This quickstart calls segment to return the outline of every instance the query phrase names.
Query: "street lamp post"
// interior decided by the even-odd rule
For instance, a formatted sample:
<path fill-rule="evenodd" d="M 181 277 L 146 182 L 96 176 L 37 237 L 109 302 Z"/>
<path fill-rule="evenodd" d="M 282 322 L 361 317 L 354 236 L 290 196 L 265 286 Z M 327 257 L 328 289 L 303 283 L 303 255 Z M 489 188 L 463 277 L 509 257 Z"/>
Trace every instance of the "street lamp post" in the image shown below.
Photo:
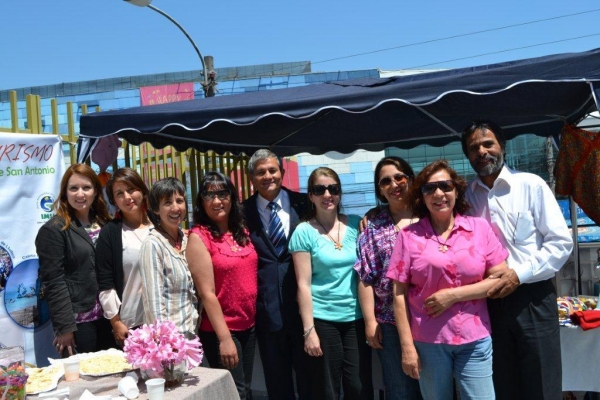
<path fill-rule="evenodd" d="M 216 84 L 215 79 L 215 73 L 212 69 L 207 74 L 205 61 L 199 49 L 191 37 L 187 32 L 176 20 L 166 13 L 158 8 L 150 4 L 153 0 L 123 0 L 129 3 L 141 7 L 147 7 L 164 16 L 179 28 L 193 46 L 200 60 L 202 67 L 202 74 L 203 80 L 201 83 L 206 97 L 213 97 L 215 92 L 214 87 Z"/>

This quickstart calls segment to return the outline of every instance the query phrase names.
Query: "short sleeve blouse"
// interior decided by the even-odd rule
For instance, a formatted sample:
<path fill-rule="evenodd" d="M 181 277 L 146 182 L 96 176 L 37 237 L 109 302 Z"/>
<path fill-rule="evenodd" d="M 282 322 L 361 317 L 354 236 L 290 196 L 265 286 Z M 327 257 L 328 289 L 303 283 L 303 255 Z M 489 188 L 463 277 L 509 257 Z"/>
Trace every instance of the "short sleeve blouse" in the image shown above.
<path fill-rule="evenodd" d="M 490 336 L 490 322 L 485 299 L 480 299 L 455 303 L 437 318 L 429 317 L 423 307 L 425 299 L 441 289 L 458 287 L 475 283 L 484 279 L 488 269 L 502 263 L 508 256 L 508 252 L 503 247 L 486 220 L 479 218 L 456 215 L 454 227 L 445 242 L 448 248 L 446 252 L 440 251 L 440 240 L 435 233 L 428 217 L 401 230 L 394 249 L 387 274 L 389 278 L 409 285 L 408 296 L 411 329 L 414 341 L 459 345 L 472 342 Z"/>

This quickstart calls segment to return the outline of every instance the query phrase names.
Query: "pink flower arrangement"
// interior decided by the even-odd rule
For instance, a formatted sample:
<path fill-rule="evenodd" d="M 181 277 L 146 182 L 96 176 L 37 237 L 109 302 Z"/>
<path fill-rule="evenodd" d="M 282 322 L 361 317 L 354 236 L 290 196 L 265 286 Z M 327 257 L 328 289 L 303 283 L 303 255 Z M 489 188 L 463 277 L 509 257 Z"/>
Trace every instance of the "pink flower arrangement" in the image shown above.
<path fill-rule="evenodd" d="M 160 372 L 164 370 L 172 369 L 174 365 L 178 365 L 185 361 L 189 371 L 202 363 L 203 355 L 202 346 L 197 335 L 192 339 L 186 339 L 173 322 L 169 321 L 158 321 L 154 324 L 146 325 L 132 331 L 125 341 L 124 350 L 126 360 L 136 368 L 148 371 Z"/>

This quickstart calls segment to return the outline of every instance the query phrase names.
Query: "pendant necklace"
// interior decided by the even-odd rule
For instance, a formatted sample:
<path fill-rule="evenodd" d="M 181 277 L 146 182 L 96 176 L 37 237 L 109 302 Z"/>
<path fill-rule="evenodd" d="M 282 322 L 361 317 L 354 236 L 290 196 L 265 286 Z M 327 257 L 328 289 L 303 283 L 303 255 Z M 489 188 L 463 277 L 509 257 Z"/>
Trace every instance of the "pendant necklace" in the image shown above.
<path fill-rule="evenodd" d="M 223 235 L 224 240 L 226 244 L 230 245 L 230 248 L 232 252 L 239 252 L 241 249 L 233 237 L 234 236 L 230 233 L 227 233 Z M 228 236 L 230 236 L 232 240 L 231 244 L 228 240 L 227 241 Z"/>
<path fill-rule="evenodd" d="M 343 245 L 340 241 L 340 229 L 341 221 L 338 220 L 338 229 L 337 236 L 338 240 L 336 241 L 329 233 L 317 218 L 315 216 L 315 219 L 317 222 L 322 228 L 328 237 L 334 244 L 335 249 L 338 250 L 342 250 L 343 246 Z"/>
<path fill-rule="evenodd" d="M 141 243 L 143 243 L 143 240 L 137 235 L 136 230 L 143 230 L 147 228 L 147 225 L 143 223 L 138 226 L 138 228 L 133 228 L 129 225 L 123 221 L 123 225 L 130 229 L 130 230 L 138 240 Z"/>
<path fill-rule="evenodd" d="M 181 250 L 181 246 L 182 244 L 179 240 L 180 235 L 178 230 L 177 235 L 177 240 L 170 235 L 165 229 L 161 227 L 160 230 L 162 232 L 166 234 L 174 243 L 174 248 L 177 250 Z"/>
<path fill-rule="evenodd" d="M 445 253 L 448 249 L 448 247 L 447 242 L 442 243 L 439 239 L 439 238 L 436 234 L 435 238 L 438 243 L 439 244 L 438 249 L 440 252 Z"/>
<path fill-rule="evenodd" d="M 440 239 L 440 236 L 436 233 L 434 228 L 434 235 L 433 237 L 438 244 L 439 244 L 438 249 L 439 252 L 445 253 L 447 252 L 449 247 L 447 238 L 443 243 Z M 449 228 L 450 233 L 453 227 L 453 226 Z M 449 230 L 445 230 L 447 231 L 442 232 L 442 235 L 446 232 Z"/>

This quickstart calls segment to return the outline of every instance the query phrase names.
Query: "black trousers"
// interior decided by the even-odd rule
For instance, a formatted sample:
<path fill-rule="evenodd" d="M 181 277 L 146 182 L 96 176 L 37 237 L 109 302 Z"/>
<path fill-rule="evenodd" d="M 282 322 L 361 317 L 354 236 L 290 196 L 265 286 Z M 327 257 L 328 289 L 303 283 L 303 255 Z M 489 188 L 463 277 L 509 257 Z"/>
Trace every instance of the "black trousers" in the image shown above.
<path fill-rule="evenodd" d="M 492 329 L 493 357 L 493 376 L 496 398 L 500 400 L 525 399 L 529 400 L 540 399 L 550 400 L 555 399 L 562 400 L 562 374 L 560 336 L 556 298 L 556 290 L 551 280 L 520 285 L 517 290 L 505 298 L 496 300 L 488 299 L 488 306 Z"/>
<path fill-rule="evenodd" d="M 242 331 L 230 331 L 233 340 L 237 349 L 239 360 L 237 367 L 233 369 L 228 369 L 233 378 L 241 400 L 252 400 L 252 392 L 251 387 L 253 368 L 255 349 L 255 330 L 253 326 L 252 328 Z M 211 368 L 227 369 L 222 365 L 219 349 L 219 341 L 216 332 L 200 331 L 199 334 L 206 358 Z"/>
<path fill-rule="evenodd" d="M 372 400 L 374 395 L 372 381 L 372 362 L 371 349 L 366 343 L 364 319 L 348 322 L 331 322 L 314 318 L 315 328 L 319 338 L 323 356 L 313 357 L 305 353 L 307 363 L 311 393 L 310 398 L 314 400 L 338 400 L 343 389 L 343 400 Z"/>
<path fill-rule="evenodd" d="M 310 400 L 306 372 L 303 347 L 304 341 L 302 334 L 302 324 L 297 326 L 285 326 L 281 330 L 273 332 L 257 332 L 257 339 L 265 380 L 266 387 L 269 399 L 296 400 L 295 391 L 298 395 L 300 400 Z M 294 372 L 295 374 L 296 385 L 294 385 Z"/>
<path fill-rule="evenodd" d="M 77 353 L 87 353 L 94 352 L 111 348 L 118 348 L 112 333 L 112 328 L 109 320 L 101 316 L 98 320 L 77 324 L 77 331 L 74 332 L 74 337 L 77 348 L 76 349 Z M 68 357 L 68 354 L 63 353 L 63 357 Z"/>

